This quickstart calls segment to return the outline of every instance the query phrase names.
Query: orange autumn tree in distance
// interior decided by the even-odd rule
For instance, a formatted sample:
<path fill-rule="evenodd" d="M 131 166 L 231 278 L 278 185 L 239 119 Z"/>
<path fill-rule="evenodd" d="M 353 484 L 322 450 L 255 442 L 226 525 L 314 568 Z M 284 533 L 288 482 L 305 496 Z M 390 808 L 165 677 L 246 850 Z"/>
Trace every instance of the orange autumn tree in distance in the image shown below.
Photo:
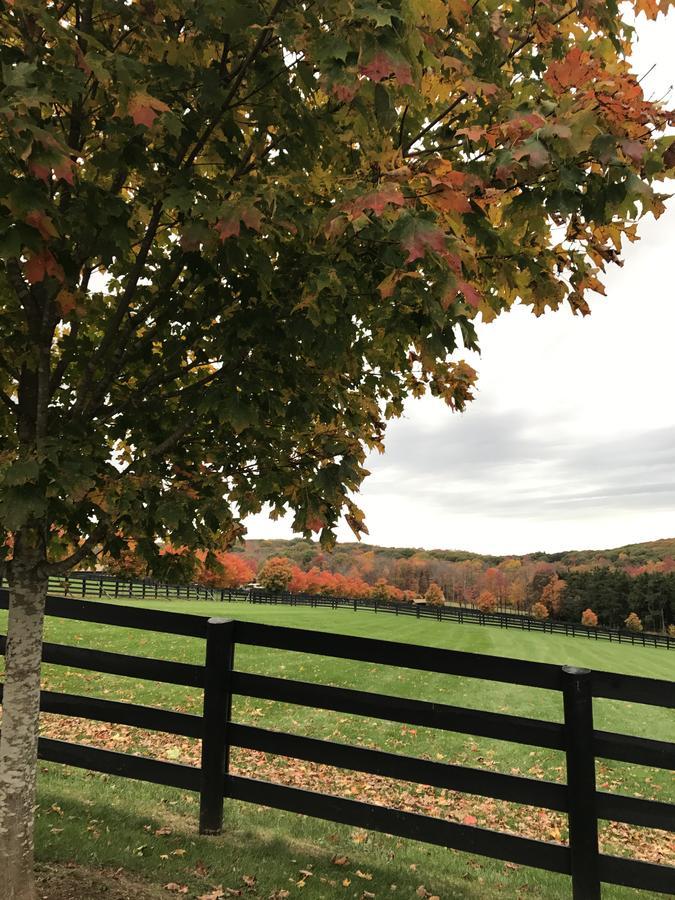
<path fill-rule="evenodd" d="M 476 605 L 479 610 L 484 613 L 489 613 L 495 610 L 497 603 L 497 599 L 493 593 L 487 590 L 483 590 L 479 595 L 476 601 Z"/>
<path fill-rule="evenodd" d="M 164 571 L 161 544 L 223 552 L 244 531 L 240 519 L 269 503 L 276 516 L 292 509 L 296 531 L 330 542 L 342 513 L 358 535 L 365 526 L 355 499 L 368 450 L 382 448 L 387 420 L 402 413 L 406 399 L 430 392 L 458 410 L 471 399 L 476 372 L 456 354 L 477 345 L 474 320 L 489 321 L 521 302 L 538 314 L 565 306 L 585 315 L 607 268 L 637 236 L 637 220 L 664 207 L 656 182 L 675 168 L 670 112 L 648 99 L 628 60 L 633 33 L 614 0 L 513 0 L 507 5 L 466 0 L 418 0 L 240 3 L 232 1 L 0 0 L 0 540 L 11 591 L 0 751 L 0 881 L 7 900 L 33 900 L 32 847 L 43 617 L 48 578 L 105 551 L 117 556 L 133 540 L 149 574 Z M 634 9 L 653 16 L 669 7 L 668 0 L 633 0 Z"/>
<path fill-rule="evenodd" d="M 581 622 L 584 626 L 591 627 L 598 627 L 598 617 L 592 609 L 588 608 L 589 609 L 584 610 L 581 617 Z"/>
<path fill-rule="evenodd" d="M 257 580 L 267 590 L 273 592 L 283 592 L 288 589 L 294 574 L 292 561 L 284 557 L 270 557 L 262 566 L 258 571 Z"/>
<path fill-rule="evenodd" d="M 431 582 L 423 598 L 429 603 L 433 605 L 443 605 L 445 601 L 445 596 L 440 586 L 436 582 Z"/>

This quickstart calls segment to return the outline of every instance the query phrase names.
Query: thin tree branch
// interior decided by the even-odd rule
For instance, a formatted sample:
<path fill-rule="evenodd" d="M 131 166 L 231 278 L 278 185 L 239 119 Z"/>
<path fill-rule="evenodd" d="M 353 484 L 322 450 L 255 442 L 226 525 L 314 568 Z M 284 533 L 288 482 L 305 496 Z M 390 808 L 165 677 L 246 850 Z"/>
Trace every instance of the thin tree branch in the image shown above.
<path fill-rule="evenodd" d="M 185 160 L 185 167 L 191 166 L 220 122 L 237 92 L 251 63 L 265 47 L 273 33 L 271 27 L 266 27 L 261 32 L 254 46 L 246 57 L 233 77 L 231 85 L 221 105 L 221 111 L 206 127 L 202 135 L 196 142 Z M 288 0 L 277 0 L 268 18 L 267 25 L 269 26 L 275 17 Z"/>
<path fill-rule="evenodd" d="M 109 530 L 109 525 L 103 523 L 96 527 L 90 536 L 68 557 L 60 561 L 44 564 L 43 571 L 50 575 L 59 574 L 69 570 L 87 556 L 97 544 L 101 542 Z"/>

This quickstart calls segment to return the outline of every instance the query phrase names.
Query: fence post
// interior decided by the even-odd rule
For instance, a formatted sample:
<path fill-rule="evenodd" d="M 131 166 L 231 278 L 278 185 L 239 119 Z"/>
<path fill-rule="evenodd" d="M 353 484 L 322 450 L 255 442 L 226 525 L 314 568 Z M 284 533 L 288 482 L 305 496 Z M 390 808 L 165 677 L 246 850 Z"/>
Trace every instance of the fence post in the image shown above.
<path fill-rule="evenodd" d="M 562 670 L 566 752 L 569 838 L 573 895 L 574 900 L 601 900 L 601 891 L 599 872 L 599 860 L 592 702 L 591 671 L 587 669 L 565 666 Z"/>
<path fill-rule="evenodd" d="M 218 834 L 222 831 L 225 782 L 229 760 L 229 747 L 227 735 L 227 726 L 231 713 L 230 673 L 233 667 L 235 639 L 235 621 L 212 617 L 207 624 L 206 653 L 203 711 L 201 765 L 199 834 Z"/>

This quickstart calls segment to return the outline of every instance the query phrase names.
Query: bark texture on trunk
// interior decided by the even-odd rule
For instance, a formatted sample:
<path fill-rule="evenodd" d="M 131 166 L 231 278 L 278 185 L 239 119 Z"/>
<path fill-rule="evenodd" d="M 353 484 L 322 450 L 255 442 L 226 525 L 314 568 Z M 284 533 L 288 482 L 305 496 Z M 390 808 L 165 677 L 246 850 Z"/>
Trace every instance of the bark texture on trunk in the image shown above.
<path fill-rule="evenodd" d="M 0 894 L 4 900 L 35 900 L 33 827 L 34 823 L 39 709 L 40 673 L 44 612 L 47 589 L 47 580 L 35 555 L 31 553 L 26 561 L 14 557 L 10 574 L 10 600 L 4 688 L 2 726 L 0 736 Z"/>

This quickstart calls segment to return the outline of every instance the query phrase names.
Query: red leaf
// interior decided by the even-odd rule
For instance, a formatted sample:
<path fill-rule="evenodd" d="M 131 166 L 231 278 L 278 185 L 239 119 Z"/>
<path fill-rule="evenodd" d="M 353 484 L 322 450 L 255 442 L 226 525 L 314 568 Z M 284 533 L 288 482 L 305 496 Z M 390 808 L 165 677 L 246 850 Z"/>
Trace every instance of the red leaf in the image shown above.
<path fill-rule="evenodd" d="M 582 87 L 597 73 L 597 66 L 587 51 L 582 51 L 577 47 L 573 47 L 562 61 L 551 63 L 544 76 L 544 80 L 548 83 L 555 93 L 563 93 L 571 87 Z"/>
<path fill-rule="evenodd" d="M 435 192 L 431 195 L 433 204 L 437 207 L 447 212 L 463 213 L 471 211 L 471 206 L 466 196 L 445 186 L 443 186 L 439 191 Z"/>
<path fill-rule="evenodd" d="M 466 300 L 472 307 L 477 308 L 482 300 L 481 294 L 470 284 L 461 280 L 457 286 L 457 290 L 461 292 Z"/>
<path fill-rule="evenodd" d="M 330 88 L 331 93 L 341 102 L 348 103 L 353 99 L 357 92 L 359 86 L 358 83 L 346 84 L 338 82 L 333 82 Z"/>
<path fill-rule="evenodd" d="M 403 60 L 394 58 L 385 51 L 381 50 L 373 56 L 367 64 L 360 66 L 360 74 L 364 75 L 374 81 L 379 82 L 392 76 L 401 84 L 413 84 L 411 69 L 410 65 Z"/>
<path fill-rule="evenodd" d="M 401 242 L 402 246 L 408 253 L 406 263 L 424 257 L 427 248 L 441 253 L 445 250 L 445 233 L 431 223 L 423 220 L 416 219 L 408 226 Z"/>
<path fill-rule="evenodd" d="M 365 209 L 371 209 L 378 216 L 382 214 L 387 205 L 403 206 L 405 203 L 405 199 L 399 187 L 394 184 L 387 184 L 377 190 L 370 192 L 354 199 L 345 205 L 345 211 L 351 220 L 362 214 Z"/>
<path fill-rule="evenodd" d="M 57 232 L 51 219 L 44 213 L 38 210 L 33 210 L 26 215 L 25 220 L 26 223 L 37 230 L 45 241 L 53 237 L 57 237 Z"/>
<path fill-rule="evenodd" d="M 262 215 L 258 209 L 254 206 L 244 208 L 241 212 L 240 217 L 241 219 L 247 227 L 258 232 L 260 231 L 262 220 Z"/>
<path fill-rule="evenodd" d="M 317 533 L 321 531 L 325 525 L 325 523 L 318 515 L 313 517 L 308 517 L 305 523 L 306 527 L 313 532 Z"/>
<path fill-rule="evenodd" d="M 219 234 L 219 238 L 221 242 L 232 236 L 239 236 L 240 232 L 240 217 L 238 212 L 234 212 L 215 222 L 215 228 Z"/>
<path fill-rule="evenodd" d="M 471 141 L 478 141 L 485 135 L 486 131 L 483 127 L 475 125 L 465 128 L 458 129 L 456 133 L 459 135 L 464 135 Z"/>
<path fill-rule="evenodd" d="M 47 276 L 51 276 L 62 282 L 64 278 L 63 270 L 49 250 L 45 248 L 36 254 L 32 254 L 28 260 L 24 263 L 24 273 L 30 284 L 35 284 L 43 281 Z"/>
<path fill-rule="evenodd" d="M 464 824 L 473 826 L 477 824 L 477 820 L 475 816 L 471 815 L 467 815 L 463 818 L 462 823 Z"/>
<path fill-rule="evenodd" d="M 54 174 L 57 179 L 62 179 L 72 186 L 74 183 L 73 171 L 75 167 L 74 161 L 67 157 L 63 157 L 60 163 L 54 167 Z"/>
<path fill-rule="evenodd" d="M 56 302 L 61 314 L 65 319 L 77 306 L 77 298 L 73 293 L 63 288 L 56 297 Z"/>
<path fill-rule="evenodd" d="M 167 112 L 170 108 L 163 102 L 144 92 L 138 92 L 130 97 L 127 110 L 136 125 L 142 124 L 147 127 L 151 127 L 158 115 L 162 112 Z"/>
<path fill-rule="evenodd" d="M 630 158 L 635 164 L 640 164 L 642 161 L 646 152 L 646 149 L 644 145 L 638 141 L 634 140 L 623 140 L 619 143 L 624 154 Z"/>
<path fill-rule="evenodd" d="M 41 180 L 47 185 L 49 182 L 51 172 L 50 168 L 34 161 L 29 161 L 28 166 L 29 172 L 37 178 Z"/>

